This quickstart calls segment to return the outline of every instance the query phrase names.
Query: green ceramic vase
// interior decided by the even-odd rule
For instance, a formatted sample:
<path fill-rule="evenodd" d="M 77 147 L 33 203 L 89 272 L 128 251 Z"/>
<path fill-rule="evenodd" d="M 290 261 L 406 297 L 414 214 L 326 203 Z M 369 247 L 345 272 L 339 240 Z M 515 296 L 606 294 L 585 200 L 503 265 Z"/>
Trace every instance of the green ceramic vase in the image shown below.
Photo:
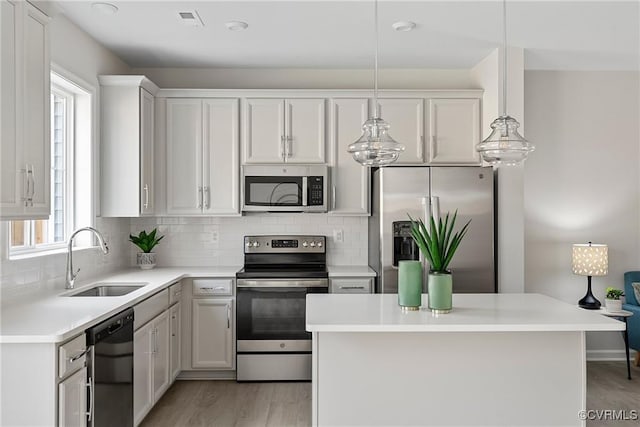
<path fill-rule="evenodd" d="M 449 313 L 452 309 L 452 276 L 450 272 L 436 272 L 430 271 L 428 277 L 428 308 L 435 314 L 442 314 Z"/>
<path fill-rule="evenodd" d="M 398 262 L 398 303 L 403 310 L 418 310 L 421 305 L 421 301 L 423 277 L 423 272 L 422 263 L 419 261 L 412 261 L 406 260 Z"/>

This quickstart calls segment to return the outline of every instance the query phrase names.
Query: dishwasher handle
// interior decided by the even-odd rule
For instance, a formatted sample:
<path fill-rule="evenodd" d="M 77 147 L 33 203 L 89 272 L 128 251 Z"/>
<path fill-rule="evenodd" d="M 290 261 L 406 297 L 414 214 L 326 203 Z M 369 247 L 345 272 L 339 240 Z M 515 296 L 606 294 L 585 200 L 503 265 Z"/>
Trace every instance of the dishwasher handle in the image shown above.
<path fill-rule="evenodd" d="M 106 339 L 127 325 L 133 323 L 134 319 L 134 311 L 132 307 L 103 322 L 87 330 L 87 345 L 93 345 Z"/>

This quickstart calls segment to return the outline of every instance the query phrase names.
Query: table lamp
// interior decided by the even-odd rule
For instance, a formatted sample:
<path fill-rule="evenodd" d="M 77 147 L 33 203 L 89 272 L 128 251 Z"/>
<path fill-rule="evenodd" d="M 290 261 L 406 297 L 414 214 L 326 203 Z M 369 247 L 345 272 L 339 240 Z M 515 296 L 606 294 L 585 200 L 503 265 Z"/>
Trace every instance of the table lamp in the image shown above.
<path fill-rule="evenodd" d="M 608 272 L 608 246 L 603 244 L 593 244 L 590 242 L 587 244 L 574 244 L 572 254 L 572 270 L 574 274 L 587 276 L 588 282 L 587 293 L 579 302 L 579 307 L 587 309 L 600 309 L 601 303 L 592 295 L 591 282 L 592 276 L 605 276 Z"/>

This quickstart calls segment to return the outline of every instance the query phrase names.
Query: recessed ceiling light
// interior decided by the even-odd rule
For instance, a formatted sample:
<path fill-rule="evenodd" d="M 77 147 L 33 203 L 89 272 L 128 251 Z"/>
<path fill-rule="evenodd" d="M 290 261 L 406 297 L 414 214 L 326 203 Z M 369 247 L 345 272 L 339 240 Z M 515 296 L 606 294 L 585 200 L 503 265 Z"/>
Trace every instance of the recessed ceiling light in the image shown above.
<path fill-rule="evenodd" d="M 246 22 L 240 21 L 230 21 L 225 23 L 225 25 L 229 30 L 234 31 L 242 31 L 248 28 L 248 24 Z"/>
<path fill-rule="evenodd" d="M 412 30 L 416 27 L 416 23 L 409 21 L 399 21 L 392 24 L 392 28 L 397 31 L 407 32 Z"/>
<path fill-rule="evenodd" d="M 102 14 L 106 15 L 110 15 L 114 14 L 118 11 L 118 7 L 113 4 L 104 2 L 94 2 L 96 3 L 92 3 L 92 8 L 96 11 Z"/>

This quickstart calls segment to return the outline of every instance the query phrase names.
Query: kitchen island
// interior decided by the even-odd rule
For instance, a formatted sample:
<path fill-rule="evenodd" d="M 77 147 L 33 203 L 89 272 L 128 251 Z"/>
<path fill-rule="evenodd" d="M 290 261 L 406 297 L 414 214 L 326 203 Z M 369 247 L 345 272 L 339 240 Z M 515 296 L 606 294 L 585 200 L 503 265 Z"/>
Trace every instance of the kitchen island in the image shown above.
<path fill-rule="evenodd" d="M 419 311 L 403 312 L 398 305 L 396 294 L 353 295 L 307 295 L 306 322 L 307 330 L 313 333 L 313 426 L 387 426 L 391 425 L 456 426 L 584 426 L 579 412 L 586 409 L 586 376 L 585 331 L 624 331 L 623 323 L 540 294 L 454 294 L 454 309 L 450 314 L 434 316 L 424 308 Z"/>

